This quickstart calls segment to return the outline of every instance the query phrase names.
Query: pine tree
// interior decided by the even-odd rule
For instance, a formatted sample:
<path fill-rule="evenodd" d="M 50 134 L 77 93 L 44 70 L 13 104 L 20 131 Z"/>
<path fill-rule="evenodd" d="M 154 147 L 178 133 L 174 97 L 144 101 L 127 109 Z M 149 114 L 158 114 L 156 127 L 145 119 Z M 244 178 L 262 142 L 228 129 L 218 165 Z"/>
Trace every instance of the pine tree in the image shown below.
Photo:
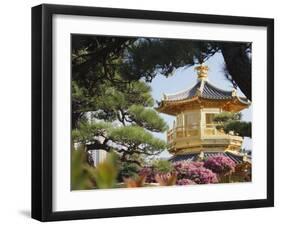
<path fill-rule="evenodd" d="M 74 129 L 72 133 L 73 142 L 83 144 L 87 150 L 102 150 L 109 151 L 113 149 L 119 153 L 121 161 L 124 161 L 139 164 L 141 155 L 155 155 L 161 153 L 166 147 L 166 143 L 158 138 L 155 138 L 151 132 L 164 132 L 167 128 L 166 123 L 152 107 L 154 103 L 150 93 L 150 88 L 145 82 L 137 81 L 132 81 L 123 86 L 112 86 L 108 83 L 102 85 L 99 94 L 95 98 L 95 111 L 91 110 L 86 119 L 80 121 L 78 128 Z M 79 92 L 75 92 L 76 98 L 79 99 Z M 81 99 L 84 99 L 83 93 Z"/>

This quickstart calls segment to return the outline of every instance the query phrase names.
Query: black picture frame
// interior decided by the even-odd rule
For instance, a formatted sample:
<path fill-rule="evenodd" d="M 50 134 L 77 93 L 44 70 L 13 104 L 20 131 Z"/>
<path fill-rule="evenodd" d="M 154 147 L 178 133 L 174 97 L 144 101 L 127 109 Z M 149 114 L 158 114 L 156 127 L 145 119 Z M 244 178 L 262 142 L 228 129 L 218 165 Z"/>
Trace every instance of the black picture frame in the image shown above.
<path fill-rule="evenodd" d="M 136 10 L 126 9 L 89 7 L 77 6 L 55 5 L 43 4 L 32 8 L 32 218 L 42 221 L 71 220 L 76 219 L 115 217 L 143 215 L 203 211 L 266 207 L 274 207 L 274 95 L 274 19 L 230 16 L 209 15 L 169 12 Z M 266 27 L 267 31 L 267 151 L 267 198 L 254 200 L 217 202 L 186 204 L 173 204 L 169 205 L 103 209 L 87 210 L 78 210 L 58 212 L 53 212 L 52 207 L 53 198 L 52 191 L 52 134 L 52 100 L 53 96 L 52 91 L 52 19 L 54 14 L 89 16 L 136 19 L 189 22 L 231 25 L 244 25 L 251 26 Z"/>

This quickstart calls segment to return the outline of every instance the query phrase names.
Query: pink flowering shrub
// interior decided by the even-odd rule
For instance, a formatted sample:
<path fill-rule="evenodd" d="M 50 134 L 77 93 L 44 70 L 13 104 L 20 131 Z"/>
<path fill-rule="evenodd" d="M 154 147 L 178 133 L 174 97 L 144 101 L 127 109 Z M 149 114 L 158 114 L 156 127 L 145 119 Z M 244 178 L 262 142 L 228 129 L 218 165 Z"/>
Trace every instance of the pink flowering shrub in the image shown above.
<path fill-rule="evenodd" d="M 177 180 L 176 184 L 179 185 L 192 185 L 197 184 L 195 182 L 189 179 L 179 179 L 181 180 Z"/>
<path fill-rule="evenodd" d="M 174 163 L 173 162 L 173 166 L 177 173 L 179 181 L 181 179 L 182 179 L 186 178 L 188 173 L 188 170 L 191 168 L 203 167 L 203 164 L 205 163 L 199 162 L 189 162 L 183 161 L 179 161 Z"/>
<path fill-rule="evenodd" d="M 147 166 L 142 168 L 139 172 L 139 176 L 145 176 L 146 180 L 145 183 L 158 183 L 163 186 L 171 185 L 175 183 L 178 185 L 203 184 L 220 183 L 227 183 L 232 181 L 231 177 L 235 171 L 236 164 L 233 160 L 226 156 L 218 154 L 218 155 L 210 157 L 204 161 L 180 161 L 172 163 L 172 169 L 167 175 L 159 172 L 155 167 L 151 166 Z"/>
<path fill-rule="evenodd" d="M 174 163 L 174 167 L 177 173 L 178 177 L 178 181 L 182 179 L 188 179 L 193 181 L 197 184 L 202 184 L 217 183 L 218 181 L 217 175 L 209 169 L 205 168 L 203 162 L 189 162 L 182 161 Z"/>
<path fill-rule="evenodd" d="M 215 155 L 217 156 L 209 157 L 204 163 L 204 167 L 209 169 L 216 173 L 220 174 L 221 175 L 226 175 L 230 174 L 235 171 L 236 164 L 235 163 L 233 160 L 226 156 L 220 155 Z"/>

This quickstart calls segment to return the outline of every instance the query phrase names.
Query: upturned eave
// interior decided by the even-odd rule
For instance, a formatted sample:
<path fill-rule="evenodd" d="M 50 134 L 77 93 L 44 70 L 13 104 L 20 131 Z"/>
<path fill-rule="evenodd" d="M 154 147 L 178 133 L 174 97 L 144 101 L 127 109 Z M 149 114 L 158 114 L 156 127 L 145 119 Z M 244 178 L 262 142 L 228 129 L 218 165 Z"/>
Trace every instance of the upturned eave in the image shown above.
<path fill-rule="evenodd" d="M 246 102 L 237 96 L 232 97 L 227 99 L 217 99 L 215 100 L 202 97 L 198 96 L 194 96 L 193 98 L 181 100 L 162 100 L 159 104 L 159 106 L 155 108 L 158 112 L 163 113 L 170 115 L 175 116 L 181 113 L 189 110 L 193 110 L 205 108 L 211 108 L 213 107 L 220 108 L 225 111 L 234 112 L 238 112 L 250 106 L 250 102 Z"/>

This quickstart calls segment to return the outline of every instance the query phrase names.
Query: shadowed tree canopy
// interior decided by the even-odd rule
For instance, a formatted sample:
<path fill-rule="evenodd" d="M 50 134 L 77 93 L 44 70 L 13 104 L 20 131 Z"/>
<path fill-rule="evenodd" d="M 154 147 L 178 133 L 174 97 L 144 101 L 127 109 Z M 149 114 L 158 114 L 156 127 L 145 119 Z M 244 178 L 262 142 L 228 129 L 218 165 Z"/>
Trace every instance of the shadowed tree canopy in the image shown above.
<path fill-rule="evenodd" d="M 229 42 L 200 41 L 192 40 L 178 40 L 168 39 L 146 38 L 114 37 L 106 36 L 72 35 L 72 76 L 73 80 L 84 86 L 93 88 L 103 81 L 110 80 L 111 82 L 118 83 L 125 79 L 130 80 L 136 80 L 143 78 L 147 81 L 151 81 L 159 72 L 168 77 L 176 68 L 191 66 L 195 64 L 202 63 L 211 57 L 217 52 L 221 52 L 225 61 L 225 73 L 228 79 L 232 81 L 234 85 L 240 88 L 247 98 L 251 100 L 251 43 Z M 117 72 L 122 79 L 115 78 Z"/>

